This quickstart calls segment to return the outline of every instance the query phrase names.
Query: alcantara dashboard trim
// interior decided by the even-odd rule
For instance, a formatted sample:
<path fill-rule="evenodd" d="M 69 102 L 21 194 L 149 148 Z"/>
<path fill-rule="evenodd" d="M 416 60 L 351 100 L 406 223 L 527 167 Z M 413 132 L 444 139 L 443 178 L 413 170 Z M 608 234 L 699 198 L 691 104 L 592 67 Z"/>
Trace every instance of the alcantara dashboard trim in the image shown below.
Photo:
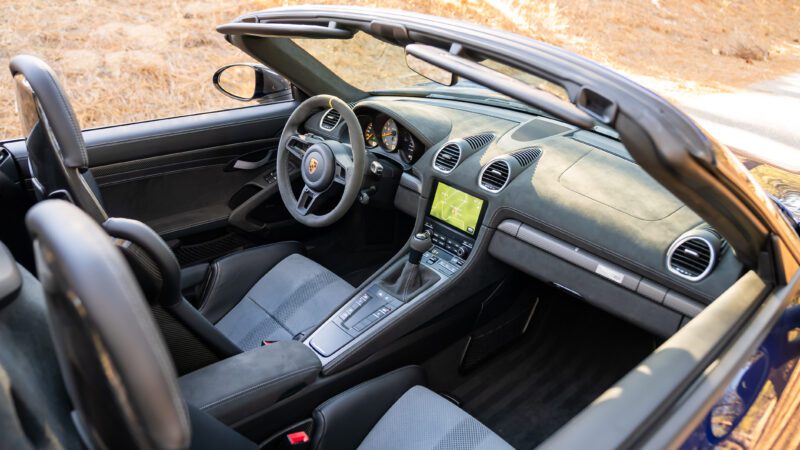
<path fill-rule="evenodd" d="M 553 255 L 571 264 L 635 293 L 639 296 L 663 306 L 684 316 L 691 318 L 699 314 L 705 308 L 702 304 L 646 278 L 620 267 L 586 251 L 567 243 L 514 219 L 507 219 L 498 224 L 498 231 L 506 234 L 525 244 L 530 245 Z M 570 290 L 580 293 L 580 289 L 574 286 L 567 286 Z"/>

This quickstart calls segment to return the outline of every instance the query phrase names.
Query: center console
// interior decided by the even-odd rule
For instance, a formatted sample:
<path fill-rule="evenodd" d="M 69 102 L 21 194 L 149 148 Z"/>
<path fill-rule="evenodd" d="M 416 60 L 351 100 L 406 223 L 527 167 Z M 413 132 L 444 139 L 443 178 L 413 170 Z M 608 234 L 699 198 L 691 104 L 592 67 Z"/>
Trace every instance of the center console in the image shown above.
<path fill-rule="evenodd" d="M 412 236 L 408 259 L 397 261 L 376 277 L 312 334 L 306 343 L 325 360 L 352 342 L 376 327 L 388 317 L 394 317 L 406 304 L 416 301 L 432 288 L 445 282 L 463 269 L 472 251 L 485 210 L 485 200 L 435 180 L 432 196 L 423 225 L 423 231 Z"/>

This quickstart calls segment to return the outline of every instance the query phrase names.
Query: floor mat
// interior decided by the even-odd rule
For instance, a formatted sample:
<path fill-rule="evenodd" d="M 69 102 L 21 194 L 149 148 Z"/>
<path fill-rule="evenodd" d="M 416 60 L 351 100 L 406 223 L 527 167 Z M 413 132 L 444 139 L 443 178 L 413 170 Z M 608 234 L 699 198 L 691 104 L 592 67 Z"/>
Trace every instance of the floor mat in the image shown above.
<path fill-rule="evenodd" d="M 457 385 L 448 391 L 457 399 L 463 402 L 461 406 L 493 430 L 516 448 L 532 448 L 542 442 L 653 351 L 658 342 L 653 336 L 646 332 L 574 298 L 557 295 L 540 301 L 528 331 L 520 340 L 467 374 L 455 377 Z"/>

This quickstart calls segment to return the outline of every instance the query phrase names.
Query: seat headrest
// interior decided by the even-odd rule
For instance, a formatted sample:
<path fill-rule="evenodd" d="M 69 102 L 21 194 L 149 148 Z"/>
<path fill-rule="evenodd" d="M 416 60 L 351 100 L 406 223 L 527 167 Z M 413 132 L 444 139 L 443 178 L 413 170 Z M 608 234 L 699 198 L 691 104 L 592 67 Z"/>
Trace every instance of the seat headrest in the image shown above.
<path fill-rule="evenodd" d="M 34 241 L 38 272 L 45 292 L 51 331 L 68 392 L 78 411 L 78 419 L 96 448 L 130 448 L 185 449 L 191 441 L 188 414 L 177 384 L 176 375 L 162 338 L 151 316 L 138 284 L 120 252 L 100 226 L 76 206 L 62 200 L 47 200 L 34 206 L 27 215 L 26 222 Z"/>
<path fill-rule="evenodd" d="M 45 116 L 42 118 L 57 142 L 52 145 L 57 145 L 66 167 L 84 170 L 89 167 L 89 163 L 86 148 L 76 116 L 66 95 L 53 70 L 43 61 L 35 57 L 27 55 L 19 55 L 12 58 L 9 65 L 10 70 L 15 79 L 21 76 L 28 85 Z M 24 122 L 26 116 L 34 114 L 40 115 L 39 111 L 23 110 L 35 108 L 35 104 L 19 98 L 31 94 L 19 91 L 27 88 L 17 81 L 19 110 Z"/>

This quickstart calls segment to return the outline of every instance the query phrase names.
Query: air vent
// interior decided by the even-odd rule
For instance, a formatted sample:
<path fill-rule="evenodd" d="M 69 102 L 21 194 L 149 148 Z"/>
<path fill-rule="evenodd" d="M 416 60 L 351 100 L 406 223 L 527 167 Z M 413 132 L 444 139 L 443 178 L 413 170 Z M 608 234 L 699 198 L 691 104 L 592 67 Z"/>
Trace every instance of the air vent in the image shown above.
<path fill-rule="evenodd" d="M 489 144 L 494 139 L 495 135 L 494 133 L 482 133 L 477 135 L 464 138 L 464 139 L 473 150 L 477 150 L 482 148 Z"/>
<path fill-rule="evenodd" d="M 495 193 L 499 192 L 505 187 L 509 180 L 511 168 L 506 160 L 498 159 L 488 164 L 481 172 L 479 179 L 479 184 L 481 188 L 490 192 Z"/>
<path fill-rule="evenodd" d="M 444 173 L 450 173 L 459 163 L 461 156 L 461 149 L 457 143 L 450 143 L 443 146 L 437 153 L 434 159 L 433 167 Z"/>
<path fill-rule="evenodd" d="M 326 112 L 325 112 L 320 122 L 320 127 L 324 130 L 330 131 L 334 129 L 338 124 L 340 120 L 340 113 L 334 109 L 330 109 Z"/>
<path fill-rule="evenodd" d="M 667 256 L 667 263 L 670 271 L 686 279 L 693 281 L 697 281 L 705 277 L 710 271 L 715 261 L 715 253 L 714 248 L 710 242 L 703 238 L 695 236 L 688 236 L 680 239 L 673 244 L 669 250 Z"/>
<path fill-rule="evenodd" d="M 515 151 L 511 155 L 517 160 L 520 165 L 524 167 L 529 165 L 535 161 L 541 155 L 542 151 L 539 147 L 530 147 Z"/>

